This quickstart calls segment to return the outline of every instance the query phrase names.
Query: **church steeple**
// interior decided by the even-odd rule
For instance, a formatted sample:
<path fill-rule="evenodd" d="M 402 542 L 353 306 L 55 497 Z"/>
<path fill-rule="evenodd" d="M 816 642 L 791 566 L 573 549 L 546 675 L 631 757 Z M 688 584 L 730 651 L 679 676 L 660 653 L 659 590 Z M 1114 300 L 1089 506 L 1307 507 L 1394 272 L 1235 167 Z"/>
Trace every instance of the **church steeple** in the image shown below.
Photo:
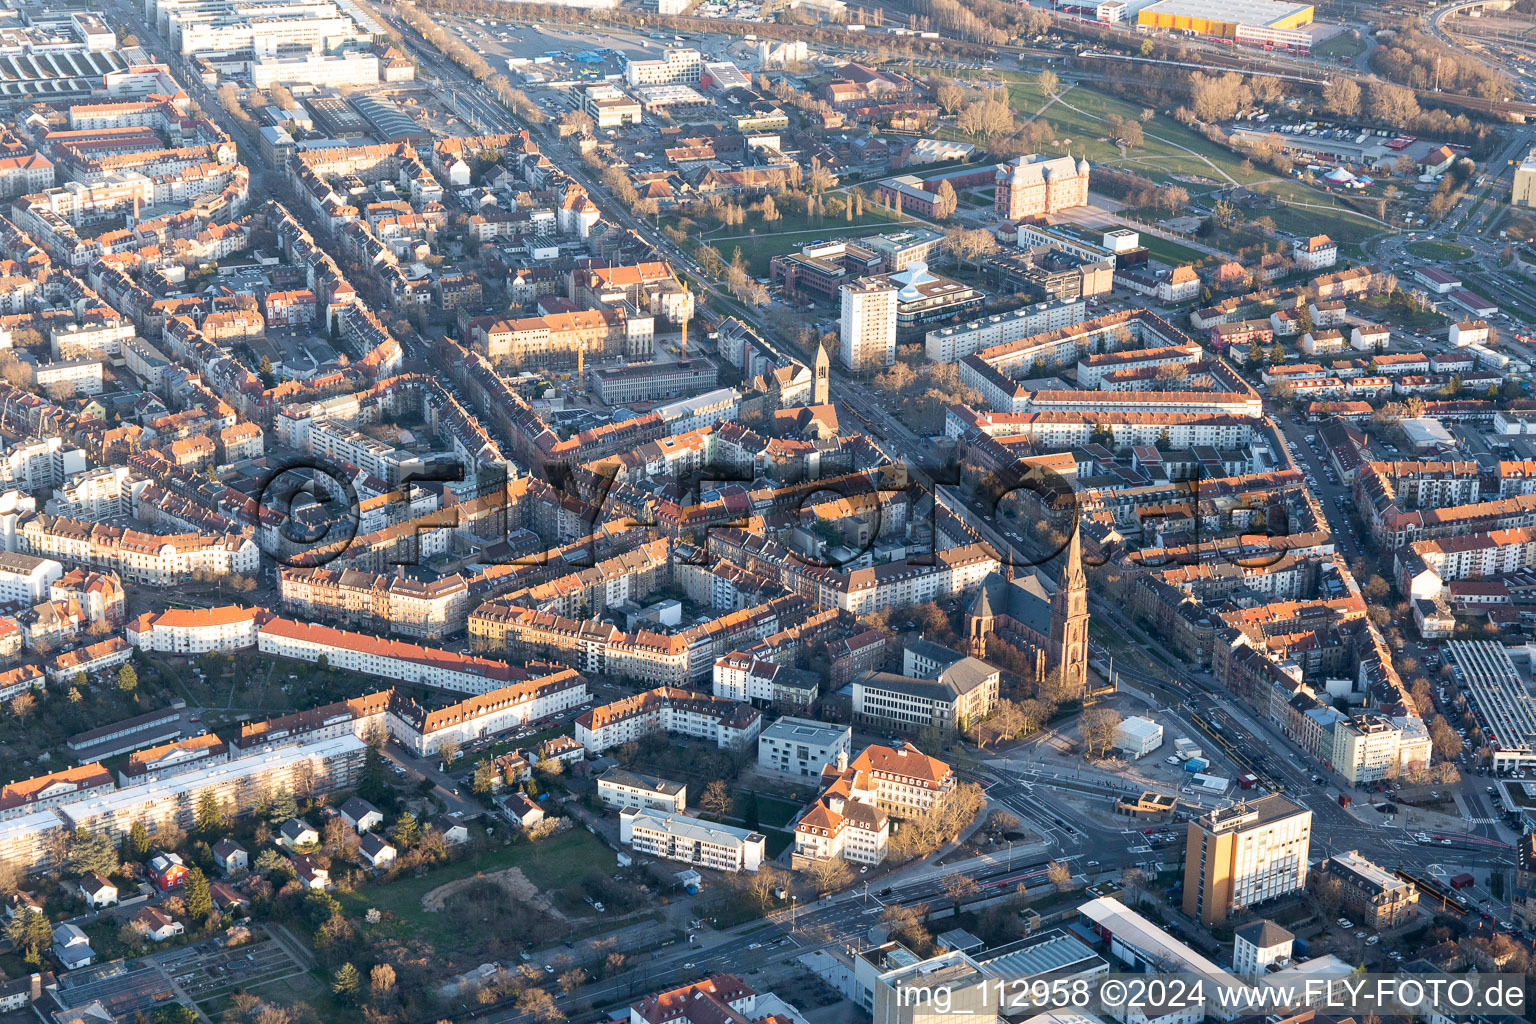
<path fill-rule="evenodd" d="M 830 358 L 825 343 L 818 341 L 816 357 L 813 368 L 813 378 L 812 405 L 824 405 L 828 403 L 829 395 L 830 369 Z"/>
<path fill-rule="evenodd" d="M 1075 524 L 1068 546 L 1060 582 L 1063 587 L 1077 588 L 1086 593 L 1086 578 L 1082 565 L 1082 556 L 1080 530 L 1080 524 Z"/>
<path fill-rule="evenodd" d="M 1088 632 L 1087 582 L 1082 562 L 1080 526 L 1075 523 L 1057 588 L 1052 598 L 1051 637 L 1060 672 L 1061 692 L 1070 695 L 1080 694 L 1086 689 Z"/>

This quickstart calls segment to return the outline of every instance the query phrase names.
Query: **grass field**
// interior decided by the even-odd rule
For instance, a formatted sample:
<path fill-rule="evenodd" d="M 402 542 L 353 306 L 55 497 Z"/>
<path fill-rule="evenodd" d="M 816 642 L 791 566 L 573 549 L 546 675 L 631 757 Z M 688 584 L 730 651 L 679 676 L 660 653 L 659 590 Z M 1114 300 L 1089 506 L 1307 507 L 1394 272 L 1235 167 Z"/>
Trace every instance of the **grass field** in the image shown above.
<path fill-rule="evenodd" d="M 1445 326 L 1445 318 L 1434 312 L 1417 310 L 1409 306 L 1406 301 L 1387 296 L 1370 296 L 1357 298 L 1351 301 L 1360 306 L 1365 315 L 1383 319 L 1394 325 L 1414 331 L 1433 330 Z"/>
<path fill-rule="evenodd" d="M 1141 120 L 1144 110 L 1135 104 L 1079 84 L 1068 89 L 1039 115 L 1057 128 L 1057 138 L 1043 151 L 1085 156 L 1093 163 L 1133 172 L 1160 183 L 1177 182 L 1195 197 L 1235 181 L 1275 196 L 1283 202 L 1279 209 L 1268 212 L 1279 229 L 1305 235 L 1325 233 L 1350 250 L 1357 250 L 1360 242 L 1386 229 L 1350 210 L 1337 198 L 1290 179 L 1278 179 L 1266 170 L 1245 165 L 1244 157 L 1220 146 L 1161 113 L 1143 120 L 1144 145 L 1124 152 L 1108 138 L 1103 119 L 1111 114 Z M 1029 114 L 1039 110 L 1046 101 L 1031 75 L 1003 75 L 1016 109 Z M 1189 178 L 1209 179 L 1203 183 Z"/>
<path fill-rule="evenodd" d="M 1312 52 L 1314 56 L 1333 59 L 1345 57 L 1353 58 L 1364 52 L 1367 45 L 1364 40 L 1348 31 L 1344 31 L 1313 47 Z"/>
<path fill-rule="evenodd" d="M 1338 198 L 1312 189 L 1297 181 L 1273 180 L 1255 184 L 1255 190 L 1274 196 L 1283 203 L 1279 208 L 1266 211 L 1279 229 L 1302 235 L 1326 234 L 1342 245 L 1350 243 L 1355 244 L 1390 229 L 1369 220 L 1345 206 Z"/>
<path fill-rule="evenodd" d="M 423 940 L 449 955 L 479 943 L 480 935 L 454 914 L 423 910 L 422 896 L 449 882 L 517 867 L 541 893 L 551 893 L 581 880 L 590 870 L 609 872 L 614 864 L 614 854 L 585 829 L 578 827 L 539 843 L 519 842 L 507 847 L 496 847 L 468 859 L 456 861 L 419 876 L 402 874 L 388 885 L 370 886 L 336 896 L 349 917 L 360 919 L 370 907 L 387 915 L 379 924 L 365 926 L 369 932 L 407 940 Z"/>
<path fill-rule="evenodd" d="M 1459 243 L 1439 240 L 1420 240 L 1409 243 L 1406 247 L 1407 251 L 1420 258 L 1444 261 L 1453 261 L 1468 258 L 1473 251 L 1468 247 Z"/>
<path fill-rule="evenodd" d="M 1079 85 L 1067 89 L 1039 115 L 1058 129 L 1054 144 L 1042 147 L 1042 151 L 1054 155 L 1069 152 L 1075 156 L 1085 156 L 1093 163 L 1121 167 L 1161 182 L 1185 175 L 1208 177 L 1228 185 L 1228 178 L 1247 183 L 1265 178 L 1264 171 L 1242 169 L 1243 160 L 1166 116 L 1156 114 L 1143 122 L 1145 144 L 1122 155 L 1118 146 L 1108 138 L 1104 118 L 1111 114 L 1140 121 L 1145 108 L 1140 105 Z M 1031 74 L 1003 73 L 1000 77 L 1005 83 L 1014 106 L 1023 120 L 1040 110 L 1047 100 Z"/>
<path fill-rule="evenodd" d="M 1198 262 L 1207 258 L 1207 254 L 1183 245 L 1177 242 L 1156 237 L 1144 233 L 1140 235 L 1142 245 L 1158 260 L 1175 265 Z"/>

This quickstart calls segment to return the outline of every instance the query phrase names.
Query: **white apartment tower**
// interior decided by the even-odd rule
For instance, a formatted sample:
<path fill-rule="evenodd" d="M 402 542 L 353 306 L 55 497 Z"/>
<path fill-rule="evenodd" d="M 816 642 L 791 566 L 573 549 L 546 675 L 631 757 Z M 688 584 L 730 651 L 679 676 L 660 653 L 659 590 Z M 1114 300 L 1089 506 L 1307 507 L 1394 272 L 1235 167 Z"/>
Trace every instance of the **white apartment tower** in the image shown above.
<path fill-rule="evenodd" d="M 844 366 L 853 371 L 874 370 L 892 365 L 895 360 L 897 329 L 897 288 L 885 280 L 862 278 L 841 287 L 840 349 L 839 356 Z"/>

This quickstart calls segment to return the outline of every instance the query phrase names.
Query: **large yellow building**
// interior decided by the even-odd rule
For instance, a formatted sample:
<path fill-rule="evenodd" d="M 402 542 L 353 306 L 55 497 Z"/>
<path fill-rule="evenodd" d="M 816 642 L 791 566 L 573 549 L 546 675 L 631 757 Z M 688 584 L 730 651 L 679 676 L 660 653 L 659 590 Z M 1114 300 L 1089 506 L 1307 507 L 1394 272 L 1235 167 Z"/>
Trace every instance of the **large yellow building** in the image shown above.
<path fill-rule="evenodd" d="M 1515 169 L 1511 200 L 1512 204 L 1530 207 L 1536 206 L 1536 148 L 1533 148 Z"/>
<path fill-rule="evenodd" d="M 1137 28 L 1152 31 L 1163 30 L 1224 39 L 1251 45 L 1298 50 L 1310 50 L 1312 35 L 1302 29 L 1314 21 L 1314 9 L 1311 4 L 1287 2 L 1280 0 L 1160 0 L 1138 11 Z"/>

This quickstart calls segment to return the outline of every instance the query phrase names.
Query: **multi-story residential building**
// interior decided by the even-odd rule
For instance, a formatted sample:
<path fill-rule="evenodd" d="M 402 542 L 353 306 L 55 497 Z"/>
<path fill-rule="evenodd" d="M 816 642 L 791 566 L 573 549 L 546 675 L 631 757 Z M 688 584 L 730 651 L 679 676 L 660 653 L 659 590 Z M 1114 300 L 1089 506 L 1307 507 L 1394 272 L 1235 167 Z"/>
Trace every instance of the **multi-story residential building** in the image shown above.
<path fill-rule="evenodd" d="M 685 813 L 687 798 L 687 785 L 652 776 L 631 772 L 618 767 L 610 767 L 597 779 L 597 795 L 605 806 L 613 809 L 636 808 L 646 812 L 666 815 Z"/>
<path fill-rule="evenodd" d="M 877 744 L 868 746 L 841 772 L 860 773 L 867 781 L 876 805 L 881 811 L 898 818 L 912 818 L 926 814 L 943 804 L 956 784 L 954 773 L 946 763 L 924 754 L 909 742 L 896 747 Z"/>
<path fill-rule="evenodd" d="M 104 385 L 104 364 L 99 360 L 82 358 L 43 363 L 32 362 L 27 365 L 30 371 L 30 382 L 33 390 L 47 394 L 76 395 L 96 395 L 102 392 Z"/>
<path fill-rule="evenodd" d="M 1309 272 L 1315 272 L 1334 265 L 1337 261 L 1338 245 L 1326 235 L 1316 235 L 1303 240 L 1299 239 L 1293 243 L 1292 257 L 1298 270 Z"/>
<path fill-rule="evenodd" d="M 653 814 L 634 808 L 625 808 L 620 813 L 620 842 L 646 855 L 726 872 L 756 872 L 764 861 L 766 838 L 763 834 L 675 814 Z"/>
<path fill-rule="evenodd" d="M 933 362 L 956 362 L 980 350 L 1077 325 L 1084 320 L 1086 305 L 1082 297 L 1041 302 L 1015 310 L 929 331 L 925 339 L 925 354 Z"/>
<path fill-rule="evenodd" d="M 147 611 L 128 624 L 126 634 L 129 643 L 143 650 L 191 657 L 212 651 L 233 652 L 256 646 L 259 626 L 271 616 L 265 609 L 228 606 L 218 608 L 196 609 L 173 609 L 157 613 Z"/>
<path fill-rule="evenodd" d="M 284 612 L 307 619 L 328 619 L 346 625 L 428 639 L 441 639 L 463 632 L 467 620 L 469 589 L 462 575 L 454 574 L 424 581 L 409 576 L 316 568 L 285 568 L 280 568 L 278 582 Z"/>
<path fill-rule="evenodd" d="M 844 764 L 851 756 L 852 730 L 850 726 L 830 724 L 810 719 L 784 716 L 762 730 L 758 738 L 758 770 L 801 778 L 819 778 L 828 765 Z"/>
<path fill-rule="evenodd" d="M 575 737 L 588 752 L 595 753 L 657 733 L 677 734 L 713 741 L 723 749 L 739 748 L 756 739 L 761 729 L 762 714 L 747 704 L 680 688 L 663 686 L 592 709 L 575 719 Z"/>
<path fill-rule="evenodd" d="M 699 981 L 651 995 L 630 1005 L 627 1017 L 617 1018 L 623 1024 L 753 1024 L 771 1024 L 801 1017 L 799 1012 L 772 993 L 759 994 L 735 975 L 716 974 Z M 659 0 L 664 12 L 671 0 Z"/>
<path fill-rule="evenodd" d="M 1521 160 L 1515 169 L 1511 195 L 1511 204 L 1517 206 L 1536 207 L 1536 147 L 1533 147 Z"/>
<path fill-rule="evenodd" d="M 1405 770 L 1424 767 L 1429 763 L 1430 751 L 1428 736 L 1422 729 L 1405 730 L 1383 715 L 1359 714 L 1334 722 L 1331 763 L 1338 772 L 1353 785 L 1374 783 Z"/>
<path fill-rule="evenodd" d="M 31 778 L 9 783 L 0 788 L 0 821 L 12 820 L 55 808 L 70 802 L 112 790 L 114 785 L 111 773 L 101 763 L 90 763 Z"/>
<path fill-rule="evenodd" d="M 137 478 L 128 466 L 100 466 L 70 478 L 54 490 L 44 509 L 48 514 L 75 519 L 95 521 L 120 519 L 132 514 L 134 495 L 149 485 L 143 479 Z"/>
<path fill-rule="evenodd" d="M 507 663 L 429 647 L 381 639 L 369 635 L 276 617 L 262 624 L 258 631 L 258 648 L 263 654 L 312 662 L 325 658 L 329 667 L 466 693 L 486 694 L 518 680 Z"/>
<path fill-rule="evenodd" d="M 139 822 L 153 832 L 166 828 L 191 828 L 197 804 L 207 795 L 218 801 L 228 819 L 239 818 L 255 810 L 264 794 L 285 790 L 302 797 L 317 796 L 354 785 L 366 745 L 356 737 L 346 736 L 259 751 L 182 774 L 121 789 L 98 792 L 85 799 L 61 804 L 57 811 L 72 827 L 104 832 L 118 840 Z"/>
<path fill-rule="evenodd" d="M 703 55 L 696 49 L 668 47 L 660 59 L 626 61 L 625 78 L 629 86 L 664 84 L 674 84 L 699 85 L 704 72 Z"/>
<path fill-rule="evenodd" d="M 34 687 L 41 688 L 46 687 L 46 678 L 42 669 L 34 664 L 24 664 L 0 671 L 0 701 L 5 701 L 29 690 Z M 19 642 L 16 650 L 19 652 Z"/>
<path fill-rule="evenodd" d="M 214 733 L 204 734 L 135 751 L 118 770 L 118 788 L 124 788 L 188 772 L 227 761 L 229 752 L 228 745 Z"/>
<path fill-rule="evenodd" d="M 0 158 L 0 198 L 8 199 L 48 189 L 55 185 L 56 167 L 41 152 L 27 154 Z"/>
<path fill-rule="evenodd" d="M 1284 928 L 1265 918 L 1243 926 L 1235 931 L 1232 963 L 1233 971 L 1240 976 L 1261 975 L 1270 965 L 1289 958 L 1293 948 L 1295 936 Z"/>
<path fill-rule="evenodd" d="M 61 867 L 60 852 L 67 848 L 66 838 L 71 834 L 67 823 L 53 810 L 39 810 L 7 818 L 0 818 L 0 863 L 24 874 L 40 874 Z"/>
<path fill-rule="evenodd" d="M 803 868 L 810 862 L 832 858 L 872 865 L 882 863 L 887 853 L 889 834 L 889 814 L 880 808 L 880 792 L 874 774 L 849 767 L 846 752 L 839 752 L 836 761 L 824 766 L 822 779 L 826 788 L 803 812 L 795 824 L 795 846 L 792 863 Z"/>
<path fill-rule="evenodd" d="M 1452 324 L 1449 330 L 1448 338 L 1452 346 L 1460 348 L 1469 347 L 1475 345 L 1486 345 L 1490 337 L 1490 326 L 1485 320 L 1467 319 Z"/>
<path fill-rule="evenodd" d="M 762 704 L 771 703 L 774 698 L 774 681 L 782 667 L 771 661 L 738 651 L 730 653 L 716 661 L 713 667 L 712 692 L 714 696 L 732 700 Z"/>
<path fill-rule="evenodd" d="M 1530 929 L 1536 921 L 1536 892 L 1532 892 L 1536 884 L 1536 832 L 1526 830 L 1516 845 L 1516 865 L 1513 890 L 1511 897 L 1511 914 L 1513 922 L 1522 929 Z"/>
<path fill-rule="evenodd" d="M 56 580 L 63 576 L 63 565 L 56 560 L 15 552 L 0 552 L 0 605 L 19 605 L 29 607 L 48 599 L 50 585 Z"/>
<path fill-rule="evenodd" d="M 17 534 L 21 549 L 36 555 L 55 558 L 67 564 L 111 570 L 130 582 L 167 587 L 186 580 L 197 570 L 218 575 L 257 573 L 260 551 L 250 536 L 189 534 L 161 535 L 39 513 L 23 522 Z"/>
<path fill-rule="evenodd" d="M 897 330 L 897 287 L 885 278 L 861 278 L 840 287 L 840 304 L 839 359 L 846 368 L 858 372 L 881 369 L 892 364 L 895 358 Z"/>
<path fill-rule="evenodd" d="M 1351 850 L 1324 858 L 1316 872 L 1318 885 L 1330 879 L 1338 881 L 1342 908 L 1348 917 L 1374 932 L 1394 928 L 1406 923 L 1414 914 L 1419 895 L 1417 887 Z"/>
<path fill-rule="evenodd" d="M 595 127 L 599 129 L 619 128 L 626 125 L 639 123 L 642 118 L 642 109 L 639 103 L 610 83 L 585 86 L 582 97 L 582 109 L 593 118 Z"/>
<path fill-rule="evenodd" d="M 88 468 L 84 452 L 60 436 L 47 437 L 23 439 L 10 445 L 0 457 L 0 482 L 12 484 L 30 494 L 56 488 L 75 475 L 86 472 Z"/>
<path fill-rule="evenodd" d="M 133 646 L 119 636 L 110 636 L 103 640 L 60 653 L 49 662 L 47 671 L 50 681 L 57 685 L 73 680 L 82 674 L 89 676 L 100 676 L 128 662 L 133 654 Z"/>
<path fill-rule="evenodd" d="M 509 730 L 554 717 L 586 703 L 590 698 L 585 677 L 570 669 L 559 669 L 548 674 L 520 680 L 449 706 L 430 711 L 401 694 L 395 693 L 390 697 L 385 722 L 389 735 L 418 756 L 432 756 L 450 739 L 463 750 Z"/>
<path fill-rule="evenodd" d="M 1225 922 L 1232 913 L 1306 887 L 1312 814 L 1276 793 L 1222 809 L 1216 809 L 1188 824 L 1183 911 L 1208 926 Z"/>

